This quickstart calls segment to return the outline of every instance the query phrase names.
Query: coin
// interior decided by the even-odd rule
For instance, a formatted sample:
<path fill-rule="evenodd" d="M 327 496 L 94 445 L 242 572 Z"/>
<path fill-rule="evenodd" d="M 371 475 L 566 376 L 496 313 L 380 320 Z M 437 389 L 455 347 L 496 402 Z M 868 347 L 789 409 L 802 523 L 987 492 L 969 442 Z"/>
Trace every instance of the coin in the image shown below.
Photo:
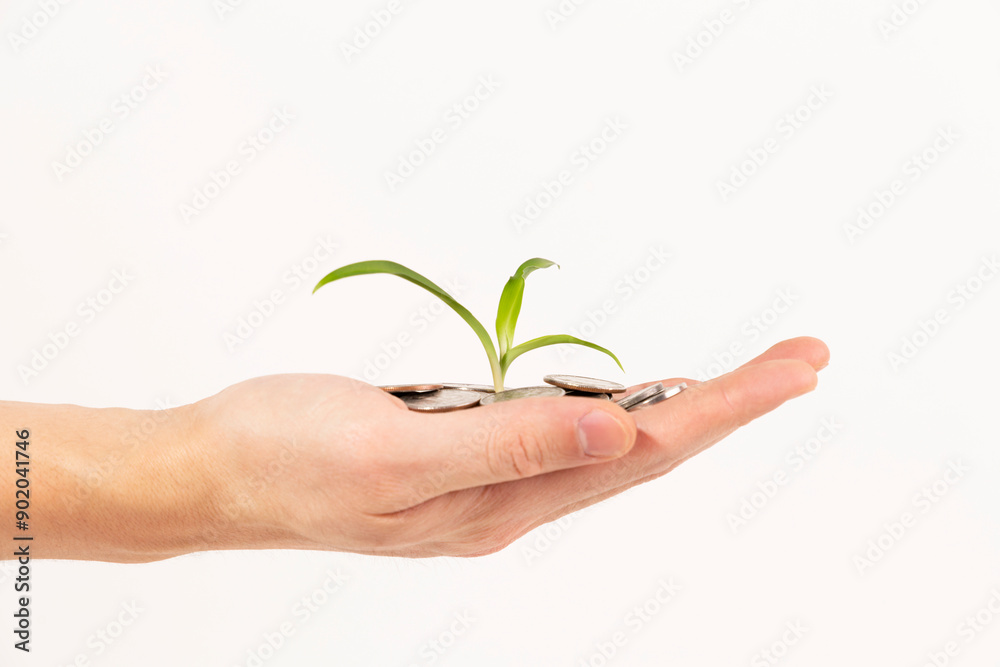
<path fill-rule="evenodd" d="M 409 393 L 398 396 L 407 406 L 412 411 L 436 413 L 455 411 L 473 407 L 478 404 L 483 395 L 479 392 L 450 389 L 443 389 L 437 391 L 422 393 Z"/>
<path fill-rule="evenodd" d="M 633 406 L 630 410 L 634 410 L 654 405 L 667 400 L 675 396 L 688 387 L 686 383 L 682 383 L 667 388 L 662 392 L 655 395 Z"/>
<path fill-rule="evenodd" d="M 524 398 L 543 397 L 558 397 L 566 395 L 565 389 L 554 387 L 528 387 L 524 388 L 513 389 L 498 393 L 483 396 L 480 401 L 480 405 L 486 405 Z"/>
<path fill-rule="evenodd" d="M 394 394 L 417 393 L 425 393 L 440 390 L 445 387 L 440 384 L 411 384 L 409 385 L 394 385 L 380 386 L 379 388 L 389 393 Z"/>
<path fill-rule="evenodd" d="M 611 395 L 606 393 L 591 393 L 579 391 L 567 391 L 565 395 L 568 397 L 587 397 L 605 400 L 611 400 Z"/>
<path fill-rule="evenodd" d="M 646 400 L 651 398 L 665 391 L 665 386 L 661 383 L 657 383 L 634 393 L 629 396 L 617 401 L 618 405 L 627 410 L 629 410 Z"/>
<path fill-rule="evenodd" d="M 548 386 L 529 387 L 509 390 L 497 393 L 492 385 L 457 383 L 432 383 L 382 386 L 381 389 L 398 397 L 412 410 L 422 412 L 446 412 L 522 398 L 539 397 L 557 397 L 561 396 L 594 398 L 600 400 L 614 400 L 612 394 L 626 391 L 625 387 L 617 383 L 586 377 L 563 375 L 549 375 L 544 378 Z M 657 404 L 679 393 L 688 386 L 684 383 L 665 388 L 662 383 L 657 383 L 617 401 L 618 405 L 629 411 Z"/>
<path fill-rule="evenodd" d="M 495 393 L 495 387 L 488 385 L 454 383 L 443 383 L 443 389 L 450 389 L 466 391 L 471 391 L 487 393 Z"/>
<path fill-rule="evenodd" d="M 581 392 L 594 393 L 606 393 L 611 394 L 626 392 L 626 387 L 620 384 L 608 381 L 584 377 L 565 375 L 548 375 L 543 379 L 547 383 L 568 390 Z"/>

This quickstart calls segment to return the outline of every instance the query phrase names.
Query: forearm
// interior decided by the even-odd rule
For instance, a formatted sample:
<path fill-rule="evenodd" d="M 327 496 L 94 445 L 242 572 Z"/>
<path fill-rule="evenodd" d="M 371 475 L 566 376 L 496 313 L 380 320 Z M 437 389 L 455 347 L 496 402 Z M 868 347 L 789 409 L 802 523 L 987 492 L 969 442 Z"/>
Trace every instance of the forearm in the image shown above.
<path fill-rule="evenodd" d="M 213 456 L 197 423 L 195 405 L 160 411 L 85 408 L 77 406 L 0 402 L 0 510 L 0 523 L 22 536 L 32 536 L 31 548 L 33 557 L 124 562 L 148 562 L 203 549 L 220 549 L 240 547 L 240 533 L 246 530 L 239 513 L 222 511 L 233 504 L 227 500 L 232 491 L 224 476 L 213 475 Z M 29 486 L 28 530 L 15 530 L 17 480 L 27 475 Z M 29 442 L 22 450 L 20 467 L 16 462 L 17 441 Z"/>

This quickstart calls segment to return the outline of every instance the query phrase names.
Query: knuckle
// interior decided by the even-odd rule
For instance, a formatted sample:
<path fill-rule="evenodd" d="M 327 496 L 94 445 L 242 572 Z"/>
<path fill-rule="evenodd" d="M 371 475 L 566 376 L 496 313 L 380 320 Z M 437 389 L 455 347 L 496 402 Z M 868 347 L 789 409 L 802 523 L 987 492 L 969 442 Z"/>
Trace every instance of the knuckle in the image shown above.
<path fill-rule="evenodd" d="M 719 383 L 717 390 L 721 412 L 725 416 L 725 420 L 729 423 L 736 424 L 740 423 L 739 412 L 736 408 L 727 390 L 725 383 Z"/>
<path fill-rule="evenodd" d="M 736 415 L 736 410 L 727 390 L 725 383 L 720 383 L 718 386 L 718 392 L 721 402 L 725 407 L 727 414 L 732 417 Z"/>
<path fill-rule="evenodd" d="M 538 475 L 544 471 L 545 455 L 545 440 L 533 432 L 516 428 L 511 432 L 505 434 L 501 433 L 490 441 L 488 453 L 490 472 L 498 476 L 507 477 L 512 474 L 518 478 L 526 478 Z"/>
<path fill-rule="evenodd" d="M 720 377 L 716 379 L 690 387 L 687 391 L 691 397 L 697 396 L 696 404 L 699 408 L 698 412 L 706 419 L 718 424 L 738 426 L 740 414 L 726 388 L 726 381 Z"/>

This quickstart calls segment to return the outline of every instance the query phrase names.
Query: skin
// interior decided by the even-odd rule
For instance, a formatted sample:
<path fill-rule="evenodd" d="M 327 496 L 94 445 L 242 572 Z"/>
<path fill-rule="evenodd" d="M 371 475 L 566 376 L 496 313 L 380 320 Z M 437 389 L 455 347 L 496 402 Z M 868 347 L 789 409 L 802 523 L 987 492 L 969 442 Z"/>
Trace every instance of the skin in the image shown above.
<path fill-rule="evenodd" d="M 799 338 L 782 342 L 733 372 L 702 384 L 682 377 L 660 380 L 666 384 L 689 383 L 689 388 L 662 404 L 628 413 L 613 403 L 584 398 L 535 398 L 438 415 L 409 412 L 400 400 L 366 383 L 331 375 L 279 375 L 250 379 L 188 406 L 158 412 L 0 402 L 0 446 L 12 448 L 0 473 L 3 517 L 13 517 L 15 473 L 12 461 L 16 430 L 30 429 L 30 528 L 32 557 L 127 562 L 150 562 L 197 551 L 231 549 L 312 549 L 410 557 L 479 556 L 499 551 L 533 528 L 663 475 L 747 423 L 816 387 L 818 373 L 829 361 L 828 349 L 819 339 Z M 577 420 L 592 412 L 603 420 L 589 436 L 592 452 L 585 451 L 578 434 Z"/>

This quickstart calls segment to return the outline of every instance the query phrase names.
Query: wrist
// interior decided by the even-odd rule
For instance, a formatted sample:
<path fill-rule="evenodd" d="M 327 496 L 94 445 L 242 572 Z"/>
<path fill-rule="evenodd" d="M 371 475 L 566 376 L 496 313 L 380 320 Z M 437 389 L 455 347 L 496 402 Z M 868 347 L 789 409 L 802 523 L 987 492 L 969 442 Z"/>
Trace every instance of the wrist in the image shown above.
<path fill-rule="evenodd" d="M 289 527 L 288 504 L 282 500 L 283 478 L 294 474 L 297 447 L 281 442 L 260 441 L 261 435 L 246 427 L 242 419 L 233 419 L 218 395 L 179 409 L 173 441 L 186 443 L 176 451 L 177 464 L 185 471 L 186 484 L 192 491 L 186 514 L 197 521 L 179 542 L 182 553 L 201 551 L 246 549 L 323 548 L 318 544 L 303 538 Z"/>
<path fill-rule="evenodd" d="M 129 562 L 144 562 L 165 559 L 201 550 L 226 548 L 223 531 L 219 528 L 218 509 L 225 494 L 225 485 L 213 474 L 211 445 L 200 428 L 195 404 L 170 409 L 134 411 L 120 429 L 120 447 L 117 458 L 121 463 L 120 484 L 116 485 L 107 499 L 114 515 L 120 517 L 121 534 L 117 545 Z M 207 540 L 215 546 L 204 546 Z"/>
<path fill-rule="evenodd" d="M 231 439 L 225 428 L 203 402 L 166 410 L 135 412 L 124 454 L 129 460 L 129 479 L 123 483 L 124 493 L 114 501 L 131 530 L 123 537 L 136 552 L 129 554 L 141 562 L 164 559 L 200 551 L 269 548 L 279 548 L 288 544 L 290 536 L 270 526 L 265 497 L 255 492 L 253 462 L 245 459 L 246 448 Z"/>

